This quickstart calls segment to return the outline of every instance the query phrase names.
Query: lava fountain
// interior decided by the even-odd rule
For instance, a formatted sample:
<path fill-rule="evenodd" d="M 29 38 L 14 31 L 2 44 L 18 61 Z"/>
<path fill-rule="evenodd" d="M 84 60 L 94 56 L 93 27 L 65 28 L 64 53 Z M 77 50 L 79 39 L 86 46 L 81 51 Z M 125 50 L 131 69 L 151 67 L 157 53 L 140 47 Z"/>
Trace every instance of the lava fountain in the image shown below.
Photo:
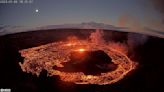
<path fill-rule="evenodd" d="M 24 57 L 24 61 L 23 63 L 19 63 L 23 72 L 31 73 L 36 75 L 39 76 L 40 72 L 43 70 L 47 70 L 48 74 L 48 76 L 52 76 L 56 75 L 59 76 L 62 81 L 71 82 L 77 84 L 96 84 L 100 85 L 111 84 L 117 82 L 123 78 L 131 71 L 135 69 L 137 65 L 137 63 L 130 60 L 126 54 L 120 50 L 118 50 L 119 46 L 118 44 L 116 48 L 112 47 L 117 45 L 113 45 L 111 46 L 103 41 L 102 42 L 102 37 L 101 35 L 97 35 L 99 30 L 95 31 L 97 32 L 91 34 L 91 40 L 75 40 L 70 43 L 70 41 L 63 41 L 51 43 L 44 45 L 27 49 L 22 50 L 18 51 L 20 52 L 22 57 Z M 117 65 L 117 66 L 114 70 L 110 71 L 102 72 L 100 74 L 96 75 L 90 74 L 86 74 L 82 71 L 70 72 L 61 71 L 60 68 L 64 68 L 66 67 L 64 63 L 70 63 L 71 59 L 71 53 L 73 52 L 77 52 L 79 53 L 74 56 L 76 56 L 80 59 L 76 59 L 83 62 L 86 60 L 80 60 L 86 57 L 86 51 L 94 52 L 96 51 L 100 51 L 100 50 L 107 54 L 111 58 L 111 62 L 115 65 Z M 106 64 L 102 64 L 108 67 L 112 65 L 107 63 Z M 98 40 L 94 38 L 94 37 L 98 37 Z M 103 67 L 100 65 L 96 66 L 99 67 Z M 92 58 L 89 62 L 93 61 Z M 58 68 L 53 68 L 56 67 Z"/>

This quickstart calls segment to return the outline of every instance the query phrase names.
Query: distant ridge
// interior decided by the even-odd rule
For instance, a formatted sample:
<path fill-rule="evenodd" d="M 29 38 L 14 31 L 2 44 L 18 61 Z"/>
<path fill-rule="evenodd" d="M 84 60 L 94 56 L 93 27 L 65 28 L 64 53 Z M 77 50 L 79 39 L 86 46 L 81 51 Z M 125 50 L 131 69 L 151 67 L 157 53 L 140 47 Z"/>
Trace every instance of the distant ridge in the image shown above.
<path fill-rule="evenodd" d="M 52 25 L 48 25 L 39 27 L 29 28 L 31 27 L 16 26 L 4 25 L 0 25 L 0 36 L 3 35 L 18 33 L 22 32 L 35 31 L 40 30 L 55 29 L 101 29 L 110 30 L 124 32 L 130 32 L 144 34 L 158 37 L 163 38 L 164 38 L 164 32 L 161 32 L 157 30 L 153 30 L 149 28 L 143 28 L 142 31 L 138 30 L 130 29 L 132 28 L 122 27 L 115 27 L 117 26 L 102 23 L 92 22 L 81 22 L 83 23 L 68 24 Z"/>

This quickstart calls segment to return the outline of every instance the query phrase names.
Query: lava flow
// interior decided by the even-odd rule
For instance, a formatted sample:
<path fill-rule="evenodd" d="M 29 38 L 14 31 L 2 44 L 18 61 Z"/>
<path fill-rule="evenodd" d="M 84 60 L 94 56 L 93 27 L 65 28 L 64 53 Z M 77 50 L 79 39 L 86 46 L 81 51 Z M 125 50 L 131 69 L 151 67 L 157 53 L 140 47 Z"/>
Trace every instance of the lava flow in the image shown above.
<path fill-rule="evenodd" d="M 24 57 L 24 61 L 23 63 L 19 63 L 21 67 L 21 69 L 25 72 L 35 74 L 38 76 L 42 70 L 47 70 L 49 76 L 58 75 L 62 81 L 71 82 L 75 83 L 76 84 L 95 84 L 102 85 L 115 83 L 123 78 L 131 71 L 136 68 L 137 63 L 130 60 L 125 53 L 120 50 L 116 49 L 119 47 L 114 48 L 100 39 L 96 40 L 92 38 L 94 34 L 99 33 L 99 30 L 93 33 L 92 35 L 91 33 L 91 40 L 77 40 L 77 39 L 73 41 L 64 41 L 51 43 L 44 45 L 27 49 L 21 50 L 20 51 L 22 57 Z M 103 72 L 98 75 L 86 74 L 85 73 L 81 71 L 77 72 L 68 72 L 62 71 L 59 69 L 58 68 L 64 68 L 65 67 L 64 63 L 70 63 L 71 59 L 70 57 L 72 52 L 78 52 L 80 53 L 76 54 L 79 59 L 84 58 L 84 54 L 88 51 L 92 52 L 96 51 L 100 51 L 100 50 L 107 54 L 111 58 L 111 62 L 116 65 L 118 66 L 112 71 Z M 102 38 L 101 37 L 101 35 L 96 35 L 96 37 Z M 55 67 L 59 67 L 57 68 L 55 70 L 54 67 Z M 99 65 L 98 67 L 103 67 Z M 82 62 L 85 60 L 81 60 Z M 109 66 L 108 64 L 105 65 Z M 102 42 L 97 42 L 100 41 Z"/>

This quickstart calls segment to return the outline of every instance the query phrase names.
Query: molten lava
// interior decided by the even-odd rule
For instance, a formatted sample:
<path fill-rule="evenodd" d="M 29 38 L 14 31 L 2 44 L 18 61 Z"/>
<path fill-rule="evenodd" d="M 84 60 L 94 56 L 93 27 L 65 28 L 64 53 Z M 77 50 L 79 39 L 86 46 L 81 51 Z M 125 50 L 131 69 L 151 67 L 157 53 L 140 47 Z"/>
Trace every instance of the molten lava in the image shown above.
<path fill-rule="evenodd" d="M 97 85 L 111 84 L 116 82 L 120 80 L 125 77 L 128 73 L 134 69 L 135 69 L 137 64 L 129 59 L 125 54 L 116 48 L 112 48 L 107 44 L 98 44 L 92 41 L 86 40 L 77 40 L 77 39 L 72 42 L 74 43 L 70 43 L 70 41 L 60 42 L 48 43 L 50 44 L 43 45 L 36 47 L 31 48 L 22 50 L 20 50 L 21 56 L 25 58 L 23 63 L 19 63 L 21 67 L 21 69 L 25 72 L 35 74 L 39 76 L 40 72 L 43 70 L 47 70 L 49 76 L 58 75 L 62 81 L 71 82 L 78 84 L 99 84 Z M 109 71 L 101 72 L 97 75 L 91 74 L 85 74 L 85 72 L 81 71 L 77 71 L 67 72 L 60 69 L 68 67 L 64 64 L 66 63 L 70 64 L 72 63 L 74 65 L 70 67 L 68 68 L 73 68 L 73 66 L 75 66 L 78 68 L 76 64 L 76 63 L 80 63 L 78 61 L 82 61 L 82 62 L 86 61 L 87 60 L 87 63 L 81 63 L 78 66 L 81 64 L 85 64 L 83 66 L 86 64 L 92 67 L 95 67 L 95 73 L 97 69 L 101 69 L 108 70 Z M 87 59 L 83 58 L 87 56 L 88 56 L 85 52 L 87 51 L 94 52 L 99 51 L 103 51 L 112 60 L 108 59 L 110 61 L 103 64 L 100 64 L 106 60 L 101 59 L 104 61 L 99 60 L 97 61 L 92 58 L 95 57 L 99 57 L 99 56 L 102 52 L 97 52 L 100 53 L 100 54 L 92 55 L 94 57 Z M 78 51 L 79 53 L 80 54 L 75 54 L 74 58 L 76 62 L 71 63 L 71 53 Z M 112 66 L 113 70 L 109 70 L 107 68 L 111 68 Z M 117 67 L 113 68 L 113 65 L 117 65 Z M 91 61 L 96 61 L 94 62 Z"/>
<path fill-rule="evenodd" d="M 84 52 L 86 50 L 82 48 L 78 50 L 81 52 Z"/>

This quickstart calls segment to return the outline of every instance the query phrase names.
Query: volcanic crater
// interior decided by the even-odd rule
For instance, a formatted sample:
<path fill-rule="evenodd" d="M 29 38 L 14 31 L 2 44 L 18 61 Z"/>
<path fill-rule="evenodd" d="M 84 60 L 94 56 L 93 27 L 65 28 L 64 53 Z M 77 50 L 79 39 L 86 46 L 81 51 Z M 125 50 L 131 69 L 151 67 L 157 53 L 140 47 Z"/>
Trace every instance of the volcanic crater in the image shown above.
<path fill-rule="evenodd" d="M 112 58 L 106 54 L 103 50 L 97 50 L 95 51 L 81 51 L 83 52 L 76 51 L 72 51 L 70 55 L 70 61 L 68 62 L 63 62 L 64 67 L 60 67 L 54 66 L 54 69 L 57 70 L 64 72 L 82 72 L 86 75 L 100 75 L 101 73 L 105 73 L 110 71 L 114 71 L 117 67 L 117 64 L 115 64 L 112 62 Z"/>

